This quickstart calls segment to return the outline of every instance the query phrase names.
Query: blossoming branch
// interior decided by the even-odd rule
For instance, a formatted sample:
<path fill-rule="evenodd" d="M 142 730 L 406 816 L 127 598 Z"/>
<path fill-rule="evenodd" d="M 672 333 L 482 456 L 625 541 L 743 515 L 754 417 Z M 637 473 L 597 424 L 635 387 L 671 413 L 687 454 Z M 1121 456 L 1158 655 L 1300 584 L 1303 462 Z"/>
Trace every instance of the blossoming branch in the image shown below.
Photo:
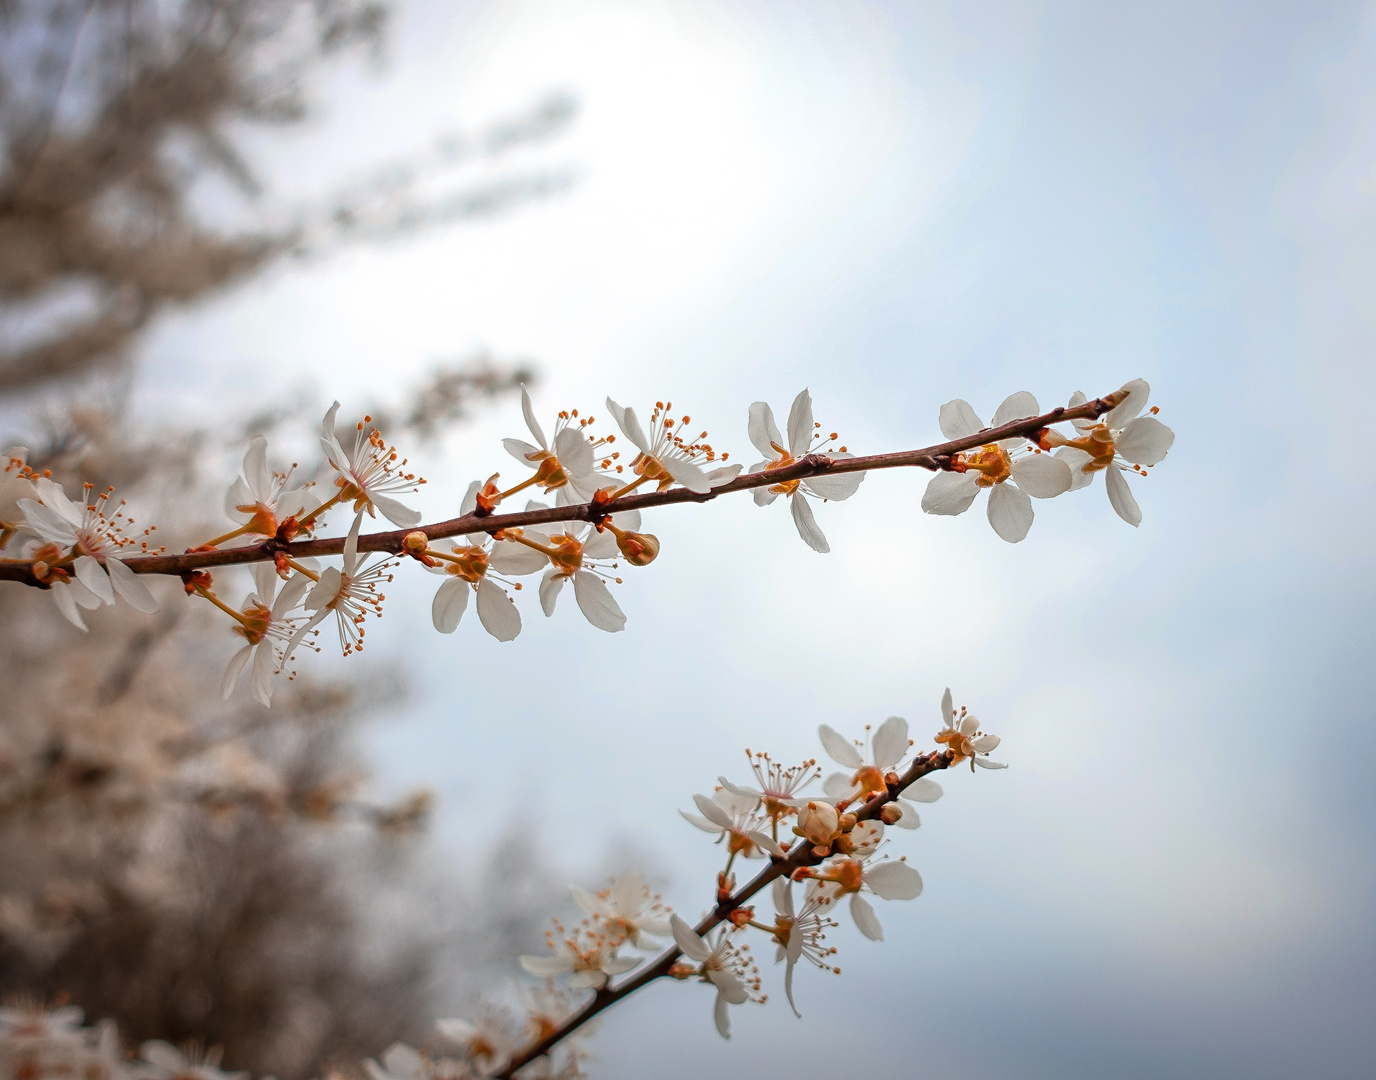
<path fill-rule="evenodd" d="M 1079 393 L 1046 414 L 1025 390 L 1005 399 L 987 427 L 967 401 L 951 401 L 938 411 L 945 443 L 898 453 L 855 456 L 815 420 L 808 390 L 797 395 L 782 433 L 768 404 L 757 401 L 748 411 L 747 435 L 763 460 L 743 471 L 668 403 L 656 403 L 644 424 L 633 408 L 606 401 L 621 434 L 593 435 L 594 418 L 561 411 L 548 438 L 524 390 L 521 405 L 531 441 L 506 439 L 503 447 L 530 473 L 503 490 L 498 473 L 470 485 L 457 517 L 427 525 L 406 501 L 425 483 L 366 417 L 343 441 L 336 430 L 337 403 L 327 412 L 318 433 L 333 493 L 320 499 L 313 484 L 295 484 L 295 469 L 272 471 L 265 437 L 253 439 L 224 503 L 233 528 L 179 555 L 151 546 L 156 526 L 140 531 L 111 491 L 96 493 L 89 484 L 75 501 L 51 477 L 31 470 L 21 447 L 10 450 L 0 489 L 0 578 L 46 589 L 66 618 L 84 630 L 83 612 L 122 600 L 144 613 L 158 608 L 145 575 L 176 575 L 186 590 L 221 609 L 245 644 L 232 657 L 223 682 L 227 696 L 246 668 L 255 698 L 268 705 L 273 682 L 330 622 L 346 655 L 363 648 L 368 620 L 381 614 L 387 584 L 401 564 L 415 562 L 444 579 L 431 606 L 434 626 L 454 633 L 472 598 L 480 624 L 499 641 L 517 637 L 522 621 L 511 595 L 524 589 L 521 579 L 539 573 L 538 598 L 546 617 L 553 614 L 564 586 L 571 584 L 575 603 L 590 623 L 608 632 L 623 630 L 626 619 L 609 586 L 623 584 L 622 565 L 645 567 L 660 553 L 660 539 L 642 530 L 641 511 L 749 490 L 760 507 L 784 498 L 800 537 L 817 552 L 830 550 L 811 505 L 852 497 L 869 470 L 914 466 L 935 472 L 922 498 L 922 510 L 935 515 L 960 515 L 987 491 L 987 519 L 1008 543 L 1024 539 L 1034 519 L 1032 499 L 1050 499 L 1087 485 L 1102 471 L 1112 507 L 1133 526 L 1142 518 L 1124 473 L 1142 474 L 1165 457 L 1175 436 L 1146 406 L 1150 387 L 1136 379 L 1113 393 L 1091 400 Z M 212 569 L 254 563 L 254 588 L 237 607 L 218 595 Z M 354 515 L 345 536 L 320 537 L 325 515 L 347 509 Z M 521 512 L 497 512 L 509 499 L 536 487 L 555 503 L 528 501 Z M 364 519 L 381 515 L 398 529 L 363 534 Z M 341 563 L 322 567 L 318 559 L 335 555 Z"/>

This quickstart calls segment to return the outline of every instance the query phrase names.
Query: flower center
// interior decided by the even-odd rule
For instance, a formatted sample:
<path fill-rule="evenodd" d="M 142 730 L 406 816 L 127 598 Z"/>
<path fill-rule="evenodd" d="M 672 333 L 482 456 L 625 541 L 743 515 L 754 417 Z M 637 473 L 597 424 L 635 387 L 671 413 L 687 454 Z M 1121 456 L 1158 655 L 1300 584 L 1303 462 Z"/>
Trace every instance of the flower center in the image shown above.
<path fill-rule="evenodd" d="M 561 574 L 570 575 L 582 568 L 582 544 L 573 537 L 563 533 L 550 538 L 553 550 L 548 552 L 548 557 Z"/>
<path fill-rule="evenodd" d="M 1081 468 L 1087 473 L 1104 469 L 1113 463 L 1116 451 L 1113 435 L 1107 425 L 1101 423 L 1083 434 L 1080 438 L 1066 441 L 1065 445 L 1079 449 L 1089 454 L 1092 460 Z"/>
<path fill-rule="evenodd" d="M 863 881 L 863 865 L 854 859 L 843 859 L 818 872 L 814 872 L 813 876 L 818 880 L 835 882 L 839 887 L 841 894 L 856 893 L 860 891 Z"/>
<path fill-rule="evenodd" d="M 968 469 L 977 471 L 982 474 L 976 478 L 976 484 L 980 487 L 992 487 L 1007 480 L 1011 475 L 1011 460 L 1007 452 L 998 444 L 987 444 L 976 450 L 959 455 L 959 461 Z"/>
<path fill-rule="evenodd" d="M 974 756 L 974 752 L 969 738 L 956 729 L 948 729 L 938 734 L 935 738 L 936 742 L 947 745 L 954 757 L 953 764 Z"/>
<path fill-rule="evenodd" d="M 483 547 L 474 545 L 465 547 L 456 547 L 453 552 L 453 562 L 447 562 L 446 572 L 460 577 L 475 584 L 487 573 L 489 563 L 488 556 Z"/>
<path fill-rule="evenodd" d="M 773 471 L 794 464 L 796 460 L 791 453 L 776 443 L 770 442 L 771 447 L 781 456 L 766 465 L 764 471 Z M 770 486 L 769 491 L 777 494 L 792 495 L 801 484 L 801 480 L 791 480 Z"/>
<path fill-rule="evenodd" d="M 861 786 L 863 795 L 867 796 L 887 790 L 882 770 L 873 765 L 867 765 L 856 771 L 850 783 Z"/>
<path fill-rule="evenodd" d="M 241 613 L 242 617 L 232 630 L 244 637 L 252 646 L 260 643 L 267 632 L 271 621 L 271 611 L 260 603 L 253 603 Z"/>

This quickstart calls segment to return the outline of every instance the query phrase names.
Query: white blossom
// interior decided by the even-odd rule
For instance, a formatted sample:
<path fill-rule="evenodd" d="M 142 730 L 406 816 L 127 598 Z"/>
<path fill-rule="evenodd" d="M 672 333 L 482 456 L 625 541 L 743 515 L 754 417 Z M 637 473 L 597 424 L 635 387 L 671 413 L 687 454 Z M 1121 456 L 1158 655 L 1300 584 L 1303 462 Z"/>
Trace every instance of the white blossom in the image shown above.
<path fill-rule="evenodd" d="M 714 1006 L 714 1022 L 723 1038 L 730 1038 L 730 1022 L 727 1005 L 741 1004 L 751 999 L 752 991 L 758 989 L 758 977 L 744 950 L 734 947 L 727 926 L 719 926 L 706 940 L 676 914 L 671 917 L 671 927 L 676 944 L 688 960 L 697 965 L 697 974 L 701 981 L 713 984 L 718 992 Z"/>
<path fill-rule="evenodd" d="M 1056 458 L 1065 462 L 1072 471 L 1072 491 L 1089 485 L 1096 473 L 1103 472 L 1109 500 L 1116 513 L 1134 528 L 1140 524 L 1141 512 L 1123 474 L 1130 470 L 1145 476 L 1145 467 L 1154 466 L 1165 458 L 1174 441 L 1174 432 L 1154 415 L 1139 416 L 1149 400 L 1150 388 L 1146 380 L 1136 379 L 1126 384 L 1119 393 L 1126 392 L 1125 398 L 1099 421 L 1073 420 L 1078 436 L 1069 440 L 1056 431 L 1047 433 L 1045 445 L 1057 447 Z M 1069 399 L 1070 408 L 1085 403 L 1086 396 L 1078 391 Z"/>
<path fill-rule="evenodd" d="M 148 1080 L 248 1080 L 250 1073 L 246 1071 L 227 1072 L 219 1068 L 220 1050 L 216 1048 L 200 1052 L 188 1049 L 183 1051 L 162 1040 L 151 1040 L 143 1043 L 140 1048 L 140 1056 L 147 1065 L 141 1071 Z"/>
<path fill-rule="evenodd" d="M 340 489 L 335 498 L 340 502 L 351 502 L 356 513 L 374 515 L 375 510 L 397 526 L 405 528 L 419 523 L 422 515 L 394 498 L 393 494 L 414 492 L 422 481 L 412 473 L 401 472 L 407 463 L 404 459 L 399 462 L 397 450 L 385 442 L 368 417 L 357 424 L 352 448 L 346 453 L 337 437 L 334 420 L 341 404 L 336 400 L 327 413 L 320 427 L 320 443 L 330 465 L 336 473 L 335 485 Z"/>
<path fill-rule="evenodd" d="M 671 414 L 672 403 L 657 403 L 650 419 L 651 435 L 647 435 L 633 408 L 621 406 L 608 397 L 606 404 L 623 433 L 640 451 L 630 466 L 633 473 L 644 480 L 657 482 L 661 490 L 676 482 L 694 492 L 705 493 L 734 479 L 741 471 L 741 466 L 723 466 L 706 472 L 702 466 L 717 460 L 716 451 L 705 441 L 706 431 L 695 437 L 684 435 L 685 426 L 692 421 L 686 415 L 676 422 Z M 723 454 L 720 460 L 725 461 L 728 455 Z M 617 466 L 618 473 L 625 467 Z"/>
<path fill-rule="evenodd" d="M 845 895 L 850 895 L 849 910 L 857 927 L 865 937 L 878 941 L 883 940 L 883 931 L 872 906 L 861 893 L 867 892 L 887 900 L 910 900 L 920 895 L 923 885 L 920 874 L 903 860 L 874 859 L 882 829 L 877 823 L 867 822 L 868 829 L 864 845 L 850 855 L 835 857 L 805 873 L 812 881 L 808 895 L 835 902 Z"/>
<path fill-rule="evenodd" d="M 976 765 L 986 769 L 1006 769 L 1006 763 L 990 761 L 987 755 L 999 745 L 1001 741 L 998 736 L 979 731 L 979 721 L 963 707 L 957 712 L 954 708 L 951 692 L 947 687 L 940 702 L 944 728 L 934 737 L 937 743 L 946 745 L 952 756 L 952 766 L 969 759 L 972 773 Z"/>
<path fill-rule="evenodd" d="M 14 535 L 26 531 L 26 522 L 18 501 L 25 499 L 37 501 L 39 497 L 32 473 L 26 465 L 27 449 L 23 447 L 12 447 L 4 454 L 4 468 L 0 472 L 0 551 L 5 549 Z"/>
<path fill-rule="evenodd" d="M 536 419 L 528 392 L 523 384 L 521 388 L 522 413 L 536 445 L 514 438 L 503 439 L 503 446 L 516 460 L 536 468 L 537 473 L 533 480 L 547 492 L 554 491 L 556 504 L 561 506 L 590 500 L 592 496 L 607 480 L 595 471 L 594 452 L 601 442 L 594 443 L 583 430 L 592 420 L 579 418 L 577 411 L 563 412 L 557 417 L 553 440 L 547 440 L 544 431 Z"/>
<path fill-rule="evenodd" d="M 613 881 L 609 887 L 594 893 L 575 885 L 570 886 L 572 898 L 582 911 L 596 923 L 615 933 L 620 933 L 634 948 L 653 949 L 658 944 L 648 935 L 663 936 L 669 933 L 668 912 L 658 897 L 651 893 L 642 876 L 636 870 L 629 870 Z"/>
<path fill-rule="evenodd" d="M 267 438 L 260 435 L 252 440 L 243 458 L 241 475 L 235 479 L 226 493 L 224 509 L 230 519 L 239 522 L 245 532 L 273 536 L 282 522 L 291 517 L 300 517 L 318 503 L 307 488 L 287 488 L 292 473 L 273 473 L 267 465 Z"/>
<path fill-rule="evenodd" d="M 287 648 L 305 616 L 292 614 L 299 608 L 311 581 L 306 575 L 297 572 L 276 595 L 279 579 L 274 563 L 264 562 L 254 566 L 255 588 L 245 599 L 240 617 L 232 629 L 248 642 L 231 657 L 222 680 L 222 696 L 228 700 L 240 673 L 251 662 L 251 688 L 254 699 L 267 708 L 271 703 L 273 677 L 285 665 Z"/>
<path fill-rule="evenodd" d="M 289 659 L 306 635 L 332 613 L 335 617 L 342 651 L 345 656 L 362 649 L 367 615 L 380 616 L 385 595 L 377 592 L 377 586 L 393 579 L 390 571 L 396 564 L 386 557 L 369 565 L 359 555 L 357 548 L 362 514 L 354 519 L 343 550 L 342 569 L 330 565 L 322 571 L 318 581 L 305 598 L 304 606 L 315 613 L 297 630 L 286 650 L 285 659 Z"/>
<path fill-rule="evenodd" d="M 92 485 L 85 485 L 86 504 L 71 502 L 59 484 L 43 476 L 34 483 L 39 500 L 20 498 L 17 505 L 24 515 L 27 530 L 58 548 L 63 558 L 74 556 L 71 568 L 83 591 L 71 591 L 60 586 L 49 589 L 62 613 L 79 628 L 86 629 L 76 607 L 91 607 L 87 593 L 103 604 L 113 604 L 117 595 L 143 614 L 157 612 L 158 605 L 148 588 L 122 561 L 126 551 L 137 542 L 123 534 L 131 522 L 121 509 L 107 515 L 108 490 L 91 499 Z M 143 554 L 147 546 L 145 541 L 131 554 Z"/>
<path fill-rule="evenodd" d="M 1068 464 L 1049 454 L 1033 451 L 1025 438 L 1011 438 L 985 444 L 979 448 L 954 455 L 955 471 L 940 471 L 929 482 L 922 499 L 922 509 L 929 514 L 952 516 L 966 512 L 981 490 L 990 490 L 987 513 L 990 524 L 1001 538 L 1009 542 L 1020 542 L 1030 529 L 1034 516 L 1030 496 L 1042 499 L 1054 497 L 1070 490 L 1072 480 Z M 967 401 L 957 399 L 942 405 L 939 415 L 940 427 L 947 440 L 957 440 L 987 429 Z M 992 421 L 993 428 L 1040 413 L 1035 397 L 1024 390 L 1009 396 L 1000 406 Z"/>
<path fill-rule="evenodd" d="M 818 967 L 839 974 L 840 970 L 829 959 L 837 953 L 836 947 L 824 945 L 826 930 L 838 926 L 836 922 L 823 913 L 831 907 L 831 900 L 816 894 L 806 897 L 801 909 L 795 914 L 791 883 L 788 879 L 780 877 L 773 882 L 772 891 L 776 915 L 772 933 L 777 944 L 776 962 L 786 961 L 785 990 L 788 1001 L 796 1016 L 800 1016 L 793 995 L 793 979 L 795 966 L 800 959 L 806 959 Z"/>
<path fill-rule="evenodd" d="M 789 416 L 787 445 L 778 429 L 771 409 L 767 402 L 754 402 L 749 409 L 748 435 L 752 443 L 766 458 L 750 468 L 750 473 L 782 469 L 838 438 L 834 433 L 824 439 L 816 434 L 820 425 L 814 423 L 810 393 L 805 389 L 795 397 Z M 854 494 L 865 477 L 864 471 L 821 475 L 752 489 L 752 494 L 757 506 L 770 505 L 780 494 L 788 498 L 794 523 L 802 539 L 817 552 L 825 553 L 831 550 L 804 496 L 811 496 L 828 501 L 842 501 Z M 841 459 L 854 456 L 842 447 L 834 451 L 827 451 L 828 457 Z"/>
<path fill-rule="evenodd" d="M 769 819 L 761 810 L 759 800 L 753 796 L 738 794 L 722 787 L 711 796 L 693 795 L 694 801 L 701 814 L 694 814 L 680 810 L 680 815 L 691 824 L 706 832 L 716 834 L 719 842 L 726 839 L 728 851 L 732 857 L 738 854 L 747 859 L 769 855 L 782 856 L 786 853 L 779 844 L 762 830 Z"/>
<path fill-rule="evenodd" d="M 829 797 L 839 802 L 869 797 L 887 790 L 886 774 L 894 770 L 906 756 L 911 743 L 906 720 L 896 716 L 887 719 L 871 734 L 866 726 L 868 750 L 862 754 L 865 743 L 848 741 L 827 724 L 819 725 L 818 733 L 825 750 L 833 760 L 852 771 L 851 776 L 834 772 L 823 781 L 823 789 Z M 907 799 L 930 803 L 941 797 L 942 790 L 935 782 L 920 778 L 903 790 L 908 799 L 900 798 L 894 800 L 901 813 L 896 823 L 900 828 L 915 829 L 921 824 L 918 811 Z"/>
<path fill-rule="evenodd" d="M 448 553 L 440 553 L 431 571 L 447 577 L 437 591 L 432 604 L 432 622 L 440 633 L 453 633 L 466 609 L 470 594 L 474 595 L 479 620 L 488 633 L 500 641 L 510 641 L 519 635 L 522 626 L 519 612 L 506 590 L 494 580 L 493 571 L 506 572 L 528 573 L 544 564 L 541 559 L 530 569 L 518 569 L 530 561 L 512 552 L 529 550 L 515 544 L 495 544 L 489 533 L 473 533 L 465 535 L 463 544 L 455 543 Z M 475 480 L 470 486 L 461 505 L 460 516 L 466 516 L 474 510 L 481 484 Z"/>
<path fill-rule="evenodd" d="M 609 977 L 629 972 L 642 962 L 642 958 L 617 955 L 615 947 L 598 942 L 588 943 L 571 938 L 553 943 L 553 956 L 534 956 L 524 955 L 519 958 L 520 966 L 530 974 L 545 977 L 570 974 L 569 984 L 572 989 L 597 989 L 604 985 Z"/>

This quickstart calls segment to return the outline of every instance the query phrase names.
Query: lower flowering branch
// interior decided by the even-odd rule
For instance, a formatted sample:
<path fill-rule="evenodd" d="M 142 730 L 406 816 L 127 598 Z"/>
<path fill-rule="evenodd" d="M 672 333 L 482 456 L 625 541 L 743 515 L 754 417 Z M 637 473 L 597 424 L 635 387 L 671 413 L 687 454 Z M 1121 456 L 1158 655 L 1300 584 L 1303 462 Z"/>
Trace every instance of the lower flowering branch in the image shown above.
<path fill-rule="evenodd" d="M 672 947 L 636 974 L 613 987 L 601 986 L 587 1004 L 538 1041 L 513 1055 L 502 1069 L 492 1074 L 495 1080 L 510 1080 L 524 1067 L 546 1055 L 608 1008 L 660 978 L 669 976 L 684 954 L 680 948 Z M 766 887 L 779 878 L 792 878 L 796 872 L 821 864 L 830 854 L 819 854 L 813 845 L 799 840 L 784 857 L 773 857 L 768 865 L 745 885 L 719 901 L 713 911 L 697 923 L 693 930 L 702 937 L 717 927 L 732 921 L 732 915 Z M 947 750 L 918 755 L 894 782 L 887 782 L 857 809 L 852 811 L 857 821 L 880 820 L 885 807 L 898 801 L 905 790 L 927 775 L 959 763 L 960 756 Z"/>

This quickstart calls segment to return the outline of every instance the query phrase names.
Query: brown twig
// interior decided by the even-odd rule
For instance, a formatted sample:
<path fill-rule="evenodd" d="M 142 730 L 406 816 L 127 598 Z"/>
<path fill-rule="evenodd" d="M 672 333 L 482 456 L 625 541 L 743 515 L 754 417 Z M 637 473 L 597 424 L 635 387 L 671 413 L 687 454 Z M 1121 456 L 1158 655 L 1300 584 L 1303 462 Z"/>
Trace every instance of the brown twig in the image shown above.
<path fill-rule="evenodd" d="M 514 1056 L 501 1071 L 493 1074 L 493 1080 L 510 1080 L 518 1070 L 551 1051 L 555 1046 L 612 1005 L 654 981 L 666 976 L 682 954 L 678 947 L 671 947 L 651 964 L 614 988 L 601 987 L 588 1003 L 553 1032 Z M 799 838 L 786 858 L 772 857 L 770 864 L 739 890 L 718 905 L 694 927 L 699 935 L 704 935 L 727 920 L 730 914 L 780 876 L 790 876 L 798 869 L 819 864 L 829 856 L 816 856 L 811 844 Z M 917 757 L 895 784 L 888 785 L 886 791 L 872 798 L 854 813 L 858 820 L 876 819 L 883 806 L 897 799 L 906 788 L 926 774 L 951 767 L 952 759 L 949 751 L 933 752 Z"/>
<path fill-rule="evenodd" d="M 646 494 L 631 494 L 607 503 L 586 503 L 506 514 L 470 514 L 434 524 L 359 536 L 358 551 L 401 553 L 406 535 L 422 531 L 431 541 L 467 534 L 570 521 L 599 521 L 609 514 L 688 502 L 706 502 L 723 495 L 829 473 L 868 471 L 900 467 L 919 467 L 934 471 L 951 470 L 954 454 L 1002 439 L 1028 437 L 1053 424 L 1078 419 L 1096 419 L 1121 401 L 1119 392 L 1072 407 L 1059 407 L 1037 417 L 1022 419 L 966 437 L 915 450 L 837 459 L 824 454 L 809 454 L 790 465 L 766 472 L 745 474 L 704 494 L 678 487 Z M 267 561 L 282 553 L 296 559 L 343 553 L 345 537 L 332 537 L 286 543 L 273 539 L 233 548 L 126 558 L 123 564 L 138 574 L 181 575 L 214 567 Z M 0 564 L 0 580 L 11 580 L 42 588 L 49 587 L 35 577 L 29 563 Z"/>

